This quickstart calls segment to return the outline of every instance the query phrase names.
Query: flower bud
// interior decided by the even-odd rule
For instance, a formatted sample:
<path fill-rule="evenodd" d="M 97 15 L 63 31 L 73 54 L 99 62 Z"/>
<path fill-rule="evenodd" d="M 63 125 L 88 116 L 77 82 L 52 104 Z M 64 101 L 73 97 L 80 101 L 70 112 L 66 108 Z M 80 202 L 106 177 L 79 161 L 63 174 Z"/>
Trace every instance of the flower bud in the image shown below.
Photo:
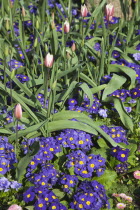
<path fill-rule="evenodd" d="M 38 41 L 37 36 L 34 41 L 34 47 L 38 47 L 37 46 Z"/>
<path fill-rule="evenodd" d="M 111 4 L 107 4 L 105 8 L 105 13 L 107 21 L 111 21 L 114 14 L 114 6 L 110 3 Z"/>
<path fill-rule="evenodd" d="M 6 29 L 7 31 L 10 30 L 10 24 L 9 20 L 6 20 Z"/>
<path fill-rule="evenodd" d="M 81 6 L 81 15 L 82 17 L 86 17 L 88 13 L 88 10 L 85 4 L 83 5 L 85 6 Z"/>
<path fill-rule="evenodd" d="M 39 20 L 37 18 L 36 23 L 36 29 L 39 29 Z"/>
<path fill-rule="evenodd" d="M 16 119 L 20 120 L 22 116 L 22 108 L 20 104 L 17 104 L 14 111 L 14 115 Z"/>
<path fill-rule="evenodd" d="M 68 20 L 67 19 L 64 23 L 64 32 L 67 33 L 70 31 L 70 25 Z"/>
<path fill-rule="evenodd" d="M 53 55 L 52 55 L 49 53 L 48 53 L 45 58 L 44 63 L 46 67 L 51 68 L 53 65 L 54 60 Z"/>
<path fill-rule="evenodd" d="M 18 204 L 14 204 L 12 205 L 7 209 L 10 210 L 22 210 L 22 207 L 17 205 Z"/>
<path fill-rule="evenodd" d="M 22 7 L 22 16 L 25 17 L 26 15 L 25 9 L 26 8 Z"/>
<path fill-rule="evenodd" d="M 71 50 L 74 52 L 76 50 L 76 46 L 74 42 L 73 43 L 71 47 Z"/>

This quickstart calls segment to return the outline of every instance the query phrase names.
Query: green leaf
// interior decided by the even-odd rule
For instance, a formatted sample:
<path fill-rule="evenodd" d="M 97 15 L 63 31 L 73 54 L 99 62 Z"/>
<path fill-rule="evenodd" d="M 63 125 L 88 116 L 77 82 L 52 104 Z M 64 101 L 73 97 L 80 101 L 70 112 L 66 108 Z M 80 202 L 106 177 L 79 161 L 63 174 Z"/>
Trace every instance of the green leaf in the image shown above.
<path fill-rule="evenodd" d="M 107 84 L 102 84 L 104 85 L 100 85 L 96 87 L 92 88 L 91 87 L 92 93 L 93 94 L 98 93 L 99 92 L 105 88 L 106 88 Z"/>
<path fill-rule="evenodd" d="M 54 189 L 52 190 L 55 195 L 60 199 L 62 199 L 65 195 L 65 193 L 58 189 Z"/>
<path fill-rule="evenodd" d="M 70 174 L 71 175 L 75 175 L 74 168 L 76 167 L 73 166 L 68 169 L 68 170 Z"/>
<path fill-rule="evenodd" d="M 111 96 L 107 98 L 106 101 L 109 102 L 113 101 L 114 103 L 114 108 L 117 110 L 121 120 L 125 127 L 131 130 L 132 132 L 133 130 L 133 125 L 134 127 L 132 119 L 130 117 L 124 108 L 123 104 L 120 98 L 115 97 Z"/>
<path fill-rule="evenodd" d="M 134 154 L 137 149 L 137 144 L 131 143 L 129 145 L 128 144 L 126 148 L 130 150 L 129 157 L 130 155 L 134 155 Z"/>
<path fill-rule="evenodd" d="M 127 173 L 130 173 L 135 171 L 140 170 L 140 165 L 138 166 L 128 170 Z"/>
<path fill-rule="evenodd" d="M 16 171 L 16 178 L 18 182 L 22 181 L 24 173 L 26 173 L 26 171 L 25 171 L 28 165 L 34 156 L 39 150 L 40 149 L 39 142 L 34 142 L 31 146 L 31 148 L 32 150 L 26 154 L 27 155 L 20 159 L 20 160 L 17 166 Z"/>
<path fill-rule="evenodd" d="M 42 127 L 47 121 L 47 120 L 44 121 L 39 123 L 35 125 L 31 126 L 30 127 L 25 129 L 26 130 L 22 130 L 18 131 L 18 138 L 21 138 L 19 137 L 24 136 L 32 132 L 36 131 Z M 9 136 L 9 140 L 12 141 L 14 141 L 16 137 L 16 134 L 11 134 L 13 135 Z"/>
<path fill-rule="evenodd" d="M 115 64 L 109 64 L 108 67 L 109 71 L 112 72 L 123 72 L 121 73 L 125 74 L 130 78 L 131 82 L 130 88 L 136 87 L 135 86 L 136 72 L 132 69 L 128 67 Z"/>
<path fill-rule="evenodd" d="M 103 100 L 105 100 L 108 94 L 109 95 L 110 94 L 121 87 L 126 81 L 126 78 L 122 76 L 119 76 L 115 74 L 113 74 L 113 76 L 107 85 L 103 92 L 102 99 Z"/>
<path fill-rule="evenodd" d="M 93 102 L 93 95 L 91 90 L 86 83 L 82 83 L 79 87 L 81 88 L 88 97 L 90 101 L 90 108 L 92 106 Z"/>
<path fill-rule="evenodd" d="M 93 82 L 89 77 L 82 73 L 80 73 L 80 78 L 93 87 L 96 87 L 97 86 L 96 83 Z"/>
<path fill-rule="evenodd" d="M 55 56 L 58 50 L 58 37 L 57 32 L 55 27 L 52 31 L 53 35 L 52 47 L 53 49 L 53 53 Z"/>
<path fill-rule="evenodd" d="M 28 210 L 34 210 L 34 206 L 26 206 L 25 208 Z"/>
<path fill-rule="evenodd" d="M 75 129 L 82 130 L 88 133 L 90 133 L 96 135 L 97 135 L 96 129 L 95 131 L 91 126 L 90 126 L 84 123 L 75 121 L 65 120 L 58 120 L 60 121 L 56 121 L 50 122 L 48 124 L 48 132 L 51 132 L 60 130 L 70 128 Z"/>
<path fill-rule="evenodd" d="M 3 134 L 12 134 L 12 132 L 10 130 L 2 128 L 0 128 L 0 133 Z"/>
<path fill-rule="evenodd" d="M 123 146 L 118 144 L 108 135 L 98 126 L 98 123 L 97 123 L 87 116 L 85 114 L 76 112 L 74 111 L 63 111 L 58 113 L 57 113 L 53 115 L 53 119 L 54 121 L 57 120 L 71 119 L 74 118 L 84 123 L 83 125 L 84 125 L 82 129 L 81 130 L 81 126 L 79 126 L 81 131 L 82 130 L 85 131 L 85 132 L 94 133 L 96 136 L 98 131 L 108 142 L 110 142 L 111 145 L 115 147 L 116 146 L 118 145 L 123 148 Z M 86 125 L 90 126 L 90 129 L 89 127 L 87 128 L 88 130 L 86 131 L 86 127 L 84 126 L 88 126 Z M 75 128 L 73 127 L 75 126 L 70 125 L 73 126 L 70 128 Z M 73 123 L 77 121 L 72 121 Z M 59 126 L 58 124 L 57 126 Z M 77 128 L 75 127 L 77 129 L 79 128 Z M 92 128 L 92 132 L 91 131 Z"/>
<path fill-rule="evenodd" d="M 104 174 L 99 177 L 93 178 L 93 180 L 95 180 L 99 182 L 104 185 L 107 190 L 110 188 L 111 188 L 111 187 L 115 181 L 117 177 L 117 173 L 115 171 L 109 170 L 105 170 Z"/>
<path fill-rule="evenodd" d="M 98 145 L 102 148 L 109 148 L 107 144 L 106 143 L 103 138 L 101 138 L 97 140 Z"/>

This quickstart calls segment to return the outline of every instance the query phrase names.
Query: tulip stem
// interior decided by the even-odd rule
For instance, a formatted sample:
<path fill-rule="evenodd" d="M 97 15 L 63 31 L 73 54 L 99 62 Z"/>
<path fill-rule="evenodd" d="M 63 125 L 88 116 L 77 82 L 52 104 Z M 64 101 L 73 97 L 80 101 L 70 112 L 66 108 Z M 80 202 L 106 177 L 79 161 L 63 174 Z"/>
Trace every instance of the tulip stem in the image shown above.
<path fill-rule="evenodd" d="M 16 153 L 18 142 L 18 120 L 16 120 L 16 125 L 15 129 L 16 133 L 16 137 L 15 148 L 15 155 Z"/>

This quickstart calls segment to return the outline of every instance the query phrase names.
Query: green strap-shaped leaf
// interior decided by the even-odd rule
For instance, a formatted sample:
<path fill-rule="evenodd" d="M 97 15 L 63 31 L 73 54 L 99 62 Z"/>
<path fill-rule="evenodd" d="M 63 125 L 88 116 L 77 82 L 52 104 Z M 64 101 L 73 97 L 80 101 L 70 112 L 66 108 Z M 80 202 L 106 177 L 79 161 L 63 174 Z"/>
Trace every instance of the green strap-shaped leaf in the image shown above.
<path fill-rule="evenodd" d="M 80 78 L 93 87 L 96 87 L 98 85 L 92 81 L 89 77 L 82 73 L 80 73 Z"/>
<path fill-rule="evenodd" d="M 136 87 L 135 86 L 136 72 L 132 69 L 128 67 L 115 64 L 110 64 L 109 63 L 108 68 L 110 72 L 123 72 L 123 74 L 125 74 L 130 78 L 131 82 L 130 88 Z"/>
<path fill-rule="evenodd" d="M 16 168 L 16 178 L 18 181 L 22 181 L 20 180 L 24 178 L 21 176 L 23 176 L 28 165 L 34 156 L 39 151 L 40 145 L 39 147 L 39 142 L 34 142 L 31 147 L 32 150 L 25 155 L 27 156 L 25 156 L 21 159 L 20 160 Z"/>
<path fill-rule="evenodd" d="M 93 102 L 93 95 L 91 90 L 86 83 L 84 83 L 79 86 L 84 92 L 88 97 L 90 101 L 90 108 L 92 106 Z"/>
<path fill-rule="evenodd" d="M 32 110 L 27 106 L 21 98 L 22 96 L 17 94 L 13 89 L 12 91 L 12 96 L 15 101 L 21 104 L 22 107 L 28 114 L 35 123 L 38 123 L 39 121 L 39 120 Z M 0 89 L 3 89 L 1 90 L 5 91 L 5 87 L 1 82 Z M 6 91 L 9 95 L 11 95 L 10 91 L 11 90 L 7 88 Z M 45 132 L 43 128 L 41 128 L 41 130 L 43 134 L 44 136 L 45 134 Z"/>
<path fill-rule="evenodd" d="M 35 125 L 31 126 L 30 127 L 25 129 L 26 130 L 22 130 L 18 131 L 18 137 L 24 136 L 41 128 L 47 121 L 47 120 L 44 121 Z M 11 134 L 13 135 L 9 136 L 9 140 L 11 141 L 15 140 L 16 136 L 16 134 Z"/>
<path fill-rule="evenodd" d="M 84 123 L 83 126 L 84 124 L 83 128 L 80 130 L 83 130 L 86 132 L 92 133 L 92 132 L 84 130 L 84 127 L 84 126 L 88 125 L 89 126 L 93 129 L 94 129 L 94 133 L 95 135 L 95 131 L 99 132 L 111 145 L 115 147 L 116 146 L 118 145 L 123 148 L 123 146 L 118 144 L 107 134 L 95 123 L 97 122 L 95 122 L 90 118 L 86 115 L 82 113 L 79 113 L 75 111 L 64 111 L 57 113 L 53 115 L 53 121 L 54 121 L 58 122 L 55 124 L 59 124 L 57 123 L 61 121 L 60 120 L 70 119 L 74 118 L 83 123 Z M 73 123 L 76 121 L 72 121 Z"/>
<path fill-rule="evenodd" d="M 106 88 L 107 84 L 102 84 L 104 85 L 100 85 L 96 87 L 92 88 L 91 87 L 92 93 L 93 94 L 98 93 L 99 92 L 105 88 Z"/>
<path fill-rule="evenodd" d="M 119 76 L 117 75 L 115 73 L 109 82 L 104 90 L 102 97 L 102 100 L 105 100 L 108 94 L 109 95 L 110 94 L 121 87 L 126 81 L 126 78 L 122 76 Z"/>
<path fill-rule="evenodd" d="M 132 131 L 133 131 L 133 122 L 132 120 L 126 111 L 121 100 L 121 99 L 111 96 L 112 97 L 109 97 L 105 100 L 109 102 L 113 101 L 114 102 L 114 106 L 116 110 L 117 110 L 121 120 L 124 125 L 124 126 Z"/>
<path fill-rule="evenodd" d="M 77 121 L 63 120 L 59 120 L 57 121 L 53 121 L 48 123 L 48 131 L 49 133 L 55 131 L 66 129 L 71 128 L 71 129 L 75 129 L 82 130 L 88 133 L 90 133 L 96 135 L 98 134 L 95 129 L 94 129 L 90 126 L 84 123 L 78 121 L 77 123 Z"/>
<path fill-rule="evenodd" d="M 12 131 L 8 130 L 9 129 L 0 128 L 0 134 L 12 134 Z"/>

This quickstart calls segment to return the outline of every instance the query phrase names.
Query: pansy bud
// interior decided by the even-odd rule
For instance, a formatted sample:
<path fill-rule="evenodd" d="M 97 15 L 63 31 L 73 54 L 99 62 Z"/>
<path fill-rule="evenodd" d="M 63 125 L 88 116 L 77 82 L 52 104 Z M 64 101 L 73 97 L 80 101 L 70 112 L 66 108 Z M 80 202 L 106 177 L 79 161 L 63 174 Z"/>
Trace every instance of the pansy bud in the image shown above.
<path fill-rule="evenodd" d="M 14 111 L 14 115 L 16 119 L 20 120 L 22 116 L 22 108 L 20 104 L 17 104 Z"/>
<path fill-rule="evenodd" d="M 69 33 L 70 29 L 70 24 L 68 20 L 67 19 L 64 23 L 64 31 L 65 33 Z"/>
<path fill-rule="evenodd" d="M 119 209 L 124 209 L 126 206 L 127 205 L 123 203 L 119 203 L 115 206 Z"/>
<path fill-rule="evenodd" d="M 22 207 L 17 205 L 18 204 L 14 204 L 12 205 L 7 209 L 10 210 L 22 210 Z"/>
<path fill-rule="evenodd" d="M 82 17 L 86 17 L 88 13 L 88 10 L 85 4 L 83 5 L 85 6 L 81 6 L 81 15 Z"/>
<path fill-rule="evenodd" d="M 138 170 L 133 173 L 134 177 L 134 178 L 139 179 L 140 179 L 140 171 Z"/>
<path fill-rule="evenodd" d="M 45 58 L 44 63 L 46 67 L 51 68 L 53 65 L 54 60 L 53 55 L 52 55 L 49 53 L 48 53 Z"/>
<path fill-rule="evenodd" d="M 108 21 L 111 21 L 114 14 L 114 6 L 110 3 L 111 4 L 107 4 L 105 8 L 105 12 L 106 18 Z"/>
<path fill-rule="evenodd" d="M 76 50 L 76 46 L 74 42 L 73 43 L 71 47 L 71 50 L 74 52 Z"/>

